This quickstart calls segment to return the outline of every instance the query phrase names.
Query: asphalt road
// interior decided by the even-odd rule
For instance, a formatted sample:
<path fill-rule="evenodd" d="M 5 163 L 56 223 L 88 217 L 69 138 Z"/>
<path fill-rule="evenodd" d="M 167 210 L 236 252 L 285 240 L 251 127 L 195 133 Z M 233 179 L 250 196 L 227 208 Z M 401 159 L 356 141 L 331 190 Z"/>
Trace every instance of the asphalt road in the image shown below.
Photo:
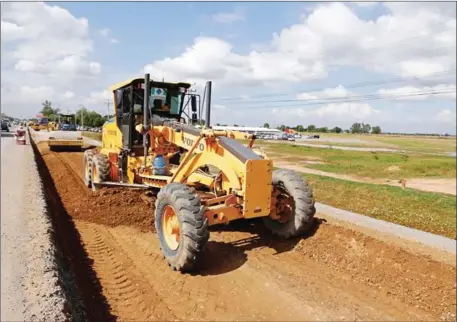
<path fill-rule="evenodd" d="M 1 131 L 1 321 L 27 321 L 39 319 L 51 321 L 64 320 L 64 299 L 59 284 L 56 263 L 54 258 L 55 250 L 50 237 L 51 225 L 46 211 L 45 202 L 41 191 L 40 180 L 37 170 L 33 152 L 30 145 L 16 145 L 13 133 L 16 128 L 11 128 L 9 133 Z"/>
<path fill-rule="evenodd" d="M 22 285 L 22 276 L 25 276 L 25 271 L 26 263 L 20 245 L 26 242 L 26 238 L 23 227 L 25 226 L 24 219 L 22 215 L 23 192 L 21 188 L 23 187 L 24 178 L 20 169 L 24 168 L 23 146 L 16 146 L 11 129 L 9 134 L 2 131 L 1 136 L 1 243 L 1 321 L 17 321 L 24 320 L 22 313 L 23 305 L 25 298 Z"/>

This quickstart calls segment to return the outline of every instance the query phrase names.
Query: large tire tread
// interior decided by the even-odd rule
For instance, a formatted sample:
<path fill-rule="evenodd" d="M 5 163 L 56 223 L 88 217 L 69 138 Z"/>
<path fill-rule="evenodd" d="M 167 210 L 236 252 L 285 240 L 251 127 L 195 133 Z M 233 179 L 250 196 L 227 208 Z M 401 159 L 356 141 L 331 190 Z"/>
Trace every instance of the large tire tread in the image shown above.
<path fill-rule="evenodd" d="M 99 183 L 107 181 L 109 179 L 110 171 L 110 164 L 109 160 L 107 156 L 101 153 L 98 153 L 93 155 L 92 162 L 92 168 L 98 170 L 96 171 L 97 175 L 97 179 L 96 177 L 95 179 L 94 172 L 92 169 L 91 177 L 91 183 L 92 189 L 94 192 L 99 190 L 100 188 L 101 187 L 97 184 Z"/>
<path fill-rule="evenodd" d="M 269 217 L 264 217 L 264 224 L 270 229 L 273 234 L 281 237 L 288 238 L 299 236 L 307 232 L 312 227 L 316 210 L 312 187 L 309 185 L 307 180 L 302 178 L 300 174 L 292 170 L 278 169 L 273 172 L 273 185 L 282 185 L 293 198 L 295 202 L 295 214 L 293 218 L 287 222 L 282 224 L 276 222 Z"/>
<path fill-rule="evenodd" d="M 92 168 L 93 158 L 95 151 L 93 150 L 88 150 L 84 151 L 83 161 L 84 181 L 85 185 L 89 188 L 91 188 L 92 178 Z M 88 164 L 88 172 L 86 175 L 86 164 Z"/>
<path fill-rule="evenodd" d="M 110 172 L 110 163 L 108 158 L 105 154 L 99 153 L 98 154 L 94 154 L 93 159 L 93 163 L 95 167 L 97 167 L 98 174 L 100 182 L 103 182 L 108 180 Z"/>
<path fill-rule="evenodd" d="M 161 248 L 169 265 L 175 270 L 183 272 L 191 271 L 197 263 L 207 244 L 209 237 L 208 221 L 204 214 L 205 208 L 201 203 L 199 196 L 193 193 L 186 185 L 179 183 L 171 183 L 162 188 L 157 195 L 156 206 L 155 226 L 161 243 Z M 181 230 L 181 239 L 179 247 L 176 251 L 169 250 L 162 237 L 161 224 L 161 210 L 167 205 L 171 205 L 177 214 Z"/>

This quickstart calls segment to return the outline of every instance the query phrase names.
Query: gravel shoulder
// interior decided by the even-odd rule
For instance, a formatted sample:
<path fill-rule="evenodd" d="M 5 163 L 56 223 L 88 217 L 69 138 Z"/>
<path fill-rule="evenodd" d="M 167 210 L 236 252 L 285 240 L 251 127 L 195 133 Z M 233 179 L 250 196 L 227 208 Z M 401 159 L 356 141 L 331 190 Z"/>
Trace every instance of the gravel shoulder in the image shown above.
<path fill-rule="evenodd" d="M 46 204 L 42 193 L 41 184 L 33 152 L 28 139 L 27 146 L 15 145 L 14 137 L 2 133 L 1 144 L 2 155 L 1 160 L 1 251 L 1 321 L 62 321 L 67 319 L 65 299 L 59 280 L 59 274 L 55 256 L 56 250 L 53 244 L 51 224 L 46 211 Z"/>

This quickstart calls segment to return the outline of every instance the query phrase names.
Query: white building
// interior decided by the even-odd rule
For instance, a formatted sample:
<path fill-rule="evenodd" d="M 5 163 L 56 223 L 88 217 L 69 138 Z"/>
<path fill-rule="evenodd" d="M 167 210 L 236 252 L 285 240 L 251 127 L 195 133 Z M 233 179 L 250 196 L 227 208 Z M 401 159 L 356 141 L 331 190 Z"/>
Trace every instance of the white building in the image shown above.
<path fill-rule="evenodd" d="M 264 135 L 268 134 L 273 135 L 279 135 L 284 133 L 280 130 L 261 127 L 248 127 L 228 126 L 213 126 L 211 127 L 215 130 L 227 130 L 243 132 L 258 135 Z"/>

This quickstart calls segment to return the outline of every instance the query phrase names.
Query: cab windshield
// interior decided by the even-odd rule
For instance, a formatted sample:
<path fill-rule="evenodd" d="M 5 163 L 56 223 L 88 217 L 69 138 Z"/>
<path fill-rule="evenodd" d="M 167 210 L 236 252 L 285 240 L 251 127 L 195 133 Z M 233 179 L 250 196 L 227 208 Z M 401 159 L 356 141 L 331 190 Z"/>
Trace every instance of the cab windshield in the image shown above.
<path fill-rule="evenodd" d="M 180 110 L 182 95 L 178 90 L 174 89 L 152 88 L 151 89 L 149 103 L 150 101 L 150 108 L 154 111 L 169 111 L 170 114 L 174 115 L 178 115 Z"/>

